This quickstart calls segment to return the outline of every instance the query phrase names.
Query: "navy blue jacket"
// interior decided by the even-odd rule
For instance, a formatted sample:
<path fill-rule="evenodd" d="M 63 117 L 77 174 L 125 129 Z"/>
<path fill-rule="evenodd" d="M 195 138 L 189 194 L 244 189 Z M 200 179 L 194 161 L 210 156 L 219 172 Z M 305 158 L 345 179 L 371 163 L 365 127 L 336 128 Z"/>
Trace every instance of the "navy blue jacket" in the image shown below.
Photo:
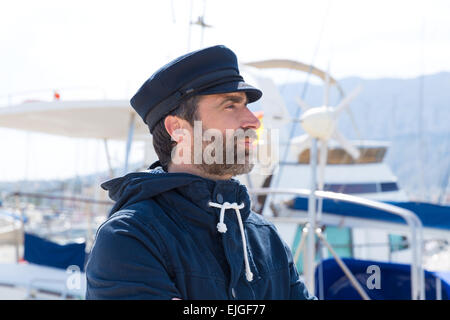
<path fill-rule="evenodd" d="M 250 200 L 246 187 L 234 179 L 214 181 L 186 173 L 168 173 L 159 168 L 148 172 L 131 173 L 104 183 L 102 187 L 108 191 L 112 200 L 116 201 L 108 219 L 100 226 L 86 267 L 87 283 L 86 299 L 249 299 L 311 299 L 296 270 L 290 250 L 277 233 L 275 227 L 261 216 L 250 210 Z M 245 234 L 248 265 L 254 277 L 251 281 L 246 277 L 242 235 L 235 210 L 229 209 L 224 212 L 225 233 L 218 232 L 220 208 L 209 206 L 211 201 L 217 204 L 225 202 L 243 204 L 240 213 Z"/>

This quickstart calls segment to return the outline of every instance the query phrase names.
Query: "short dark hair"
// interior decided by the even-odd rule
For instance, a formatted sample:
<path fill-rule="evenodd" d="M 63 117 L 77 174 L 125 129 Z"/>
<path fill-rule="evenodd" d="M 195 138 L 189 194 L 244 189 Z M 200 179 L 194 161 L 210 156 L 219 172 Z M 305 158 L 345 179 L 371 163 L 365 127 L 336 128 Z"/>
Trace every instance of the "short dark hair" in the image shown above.
<path fill-rule="evenodd" d="M 171 161 L 171 156 L 172 150 L 176 143 L 171 137 L 167 131 L 165 127 L 164 121 L 166 117 L 164 117 L 159 121 L 158 121 L 153 130 L 152 137 L 153 135 L 153 145 L 156 153 L 163 168 L 166 172 L 168 167 Z M 167 115 L 176 116 L 189 122 L 193 126 L 195 120 L 198 120 L 197 113 L 198 103 L 201 96 L 195 95 L 181 102 L 177 108 Z"/>

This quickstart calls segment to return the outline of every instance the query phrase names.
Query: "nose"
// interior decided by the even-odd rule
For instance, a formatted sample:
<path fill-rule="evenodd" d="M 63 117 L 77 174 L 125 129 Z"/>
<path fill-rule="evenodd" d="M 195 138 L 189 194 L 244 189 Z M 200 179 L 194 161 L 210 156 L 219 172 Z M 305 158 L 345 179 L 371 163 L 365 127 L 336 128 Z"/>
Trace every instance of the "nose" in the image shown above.
<path fill-rule="evenodd" d="M 261 122 L 260 121 L 255 114 L 246 107 L 244 110 L 244 115 L 243 113 L 241 124 L 241 128 L 250 128 L 256 130 L 261 126 Z"/>

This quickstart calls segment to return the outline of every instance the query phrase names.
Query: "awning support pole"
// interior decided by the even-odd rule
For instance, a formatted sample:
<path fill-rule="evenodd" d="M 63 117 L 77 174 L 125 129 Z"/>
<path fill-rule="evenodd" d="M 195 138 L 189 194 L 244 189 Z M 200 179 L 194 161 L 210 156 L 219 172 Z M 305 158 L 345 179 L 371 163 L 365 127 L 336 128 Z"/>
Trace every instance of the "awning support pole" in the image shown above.
<path fill-rule="evenodd" d="M 109 171 L 110 178 L 112 178 L 114 174 L 114 173 L 111 162 L 111 158 L 108 145 L 107 141 L 108 142 L 106 138 L 103 139 L 104 142 L 105 152 L 107 160 L 108 167 Z"/>
<path fill-rule="evenodd" d="M 128 132 L 128 136 L 127 140 L 126 149 L 125 162 L 123 172 L 124 176 L 127 173 L 128 169 L 128 165 L 130 152 L 133 139 L 135 123 L 135 114 L 133 113 L 131 113 L 130 118 L 129 128 Z"/>

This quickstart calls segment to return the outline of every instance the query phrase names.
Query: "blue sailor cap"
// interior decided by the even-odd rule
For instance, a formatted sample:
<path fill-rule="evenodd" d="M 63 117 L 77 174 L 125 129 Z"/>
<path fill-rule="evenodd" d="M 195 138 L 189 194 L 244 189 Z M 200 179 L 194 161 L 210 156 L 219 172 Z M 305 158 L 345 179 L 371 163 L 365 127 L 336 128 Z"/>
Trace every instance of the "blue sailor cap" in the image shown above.
<path fill-rule="evenodd" d="M 155 72 L 140 88 L 130 101 L 131 105 L 149 127 L 151 132 L 159 121 L 175 109 L 185 99 L 194 95 L 203 95 L 243 91 L 247 94 L 248 102 L 253 102 L 261 98 L 262 91 L 246 83 L 239 73 L 237 58 L 233 51 L 222 45 L 217 45 L 186 54 L 170 62 Z"/>

